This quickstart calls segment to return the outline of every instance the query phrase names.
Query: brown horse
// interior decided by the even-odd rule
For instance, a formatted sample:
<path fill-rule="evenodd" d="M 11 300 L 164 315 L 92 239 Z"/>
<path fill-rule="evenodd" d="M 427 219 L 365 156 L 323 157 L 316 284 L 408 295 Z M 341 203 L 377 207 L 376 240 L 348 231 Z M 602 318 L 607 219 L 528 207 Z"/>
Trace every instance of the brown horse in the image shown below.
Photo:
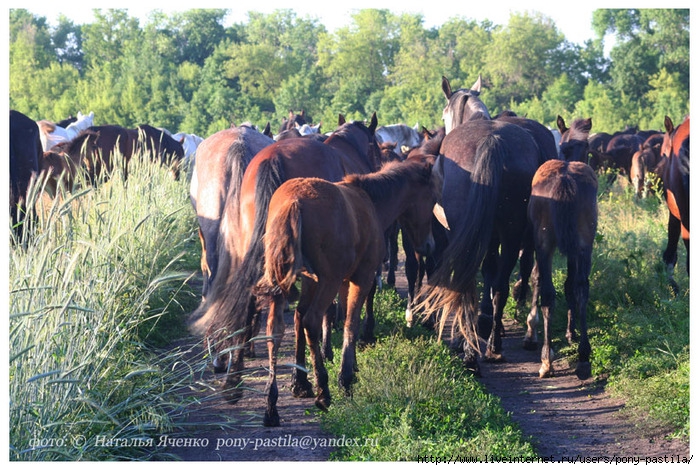
<path fill-rule="evenodd" d="M 557 248 L 567 259 L 568 270 L 565 285 L 565 295 L 568 307 L 568 323 L 566 336 L 570 344 L 577 339 L 576 324 L 579 319 L 581 332 L 578 349 L 577 377 L 582 380 L 589 378 L 591 374 L 590 356 L 591 350 L 588 338 L 586 314 L 589 295 L 589 276 L 591 269 L 592 249 L 597 227 L 597 180 L 594 170 L 584 162 L 552 160 L 542 165 L 534 175 L 528 209 L 528 216 L 534 235 L 538 276 L 535 276 L 531 310 L 527 322 L 528 327 L 524 342 L 525 349 L 534 349 L 538 348 L 536 330 L 538 318 L 537 304 L 539 300 L 544 320 L 544 337 L 541 355 L 542 364 L 539 373 L 541 378 L 553 375 L 551 352 L 551 324 L 556 294 L 552 279 L 552 259 Z"/>
<path fill-rule="evenodd" d="M 301 294 L 296 312 L 299 323 L 295 335 L 305 335 L 311 354 L 317 389 L 316 405 L 323 410 L 327 410 L 331 401 L 327 374 L 321 352 L 322 327 L 326 311 L 339 291 L 347 306 L 339 381 L 341 387 L 348 395 L 355 376 L 356 358 L 355 349 L 359 326 L 360 310 L 374 282 L 375 273 L 385 254 L 384 232 L 397 219 L 417 246 L 428 252 L 434 245 L 430 230 L 432 210 L 441 189 L 440 177 L 432 172 L 432 165 L 421 158 L 407 161 L 390 163 L 377 173 L 349 176 L 338 184 L 315 178 L 299 178 L 286 181 L 275 193 L 270 201 L 264 252 L 264 276 L 257 288 L 258 295 L 265 295 L 270 303 L 267 327 L 270 374 L 266 389 L 267 405 L 264 420 L 265 426 L 279 426 L 279 417 L 277 409 L 276 356 L 284 332 L 283 309 L 287 299 L 296 295 L 295 280 L 302 276 Z M 312 392 L 312 386 L 304 376 L 304 381 L 295 385 Z"/>
<path fill-rule="evenodd" d="M 224 238 L 219 240 L 219 252 L 228 243 L 227 238 L 234 237 L 237 252 L 242 254 L 237 268 L 224 270 L 221 264 L 206 299 L 193 315 L 192 330 L 205 334 L 206 341 L 211 345 L 215 371 L 229 370 L 224 390 L 228 399 L 234 403 L 240 398 L 241 390 L 236 388 L 240 381 L 239 373 L 243 366 L 243 352 L 240 346 L 247 343 L 252 331 L 256 331 L 255 319 L 259 316 L 252 289 L 263 274 L 264 238 L 269 202 L 275 190 L 286 180 L 297 177 L 316 177 L 331 181 L 340 181 L 346 174 L 374 172 L 378 165 L 378 149 L 374 136 L 377 121 L 375 113 L 368 127 L 362 122 L 346 122 L 341 115 L 338 128 L 325 142 L 303 138 L 282 140 L 264 148 L 251 160 L 241 182 L 239 197 L 239 212 L 237 222 L 221 227 L 220 232 Z"/>
<path fill-rule="evenodd" d="M 218 271 L 219 263 L 225 264 L 224 271 L 236 268 L 240 256 L 235 246 L 235 236 L 218 235 L 221 224 L 228 230 L 237 224 L 239 208 L 238 204 L 240 187 L 244 173 L 250 161 L 261 150 L 274 142 L 272 138 L 266 136 L 249 126 L 240 126 L 222 130 L 211 135 L 198 146 L 190 187 L 190 200 L 196 213 L 199 225 L 199 235 L 202 248 L 201 265 L 203 280 L 202 296 L 204 300 Z M 219 236 L 227 245 L 219 247 Z"/>
<path fill-rule="evenodd" d="M 118 163 L 125 179 L 128 175 L 128 164 L 135 151 L 138 139 L 138 132 L 134 129 L 129 129 L 115 125 L 105 125 L 103 126 L 92 126 L 83 131 L 72 141 L 63 142 L 53 147 L 50 151 L 61 157 L 66 163 L 71 174 L 75 174 L 76 169 L 83 168 L 87 173 L 89 180 L 92 184 L 108 179 Z M 117 161 L 117 155 L 124 158 Z"/>
<path fill-rule="evenodd" d="M 538 145 L 529 124 L 507 122 L 506 117 L 489 121 L 487 111 L 470 89 L 452 92 L 447 78 L 442 77 L 442 86 L 447 102 L 443 115 L 454 127 L 443 140 L 440 153 L 445 156 L 445 185 L 443 194 L 445 226 L 448 230 L 449 241 L 442 253 L 422 304 L 429 313 L 442 315 L 440 323 L 443 328 L 449 313 L 455 313 L 464 341 L 466 366 L 479 373 L 477 358 L 476 318 L 480 309 L 479 330 L 489 329 L 486 358 L 493 361 L 503 360 L 501 336 L 504 332 L 502 316 L 509 293 L 509 278 L 519 259 L 522 285 L 527 287 L 533 266 L 533 242 L 529 233 L 526 213 L 532 178 L 542 161 L 555 155 L 555 141 L 546 127 L 548 145 Z M 476 275 L 479 269 L 484 279 L 479 309 L 471 303 L 478 302 Z M 445 306 L 447 311 L 439 312 Z"/>
<path fill-rule="evenodd" d="M 675 127 L 671 119 L 666 116 L 664 122 L 666 131 L 661 149 L 661 154 L 664 160 L 662 176 L 664 196 L 669 210 L 668 233 L 668 241 L 662 258 L 666 265 L 670 284 L 675 294 L 679 293 L 679 287 L 674 279 L 674 271 L 677 261 L 677 246 L 681 235 L 687 252 L 687 262 L 686 269 L 689 274 L 689 137 L 690 121 L 688 116 L 679 126 Z"/>
<path fill-rule="evenodd" d="M 173 138 L 170 133 L 146 124 L 141 124 L 135 130 L 137 133 L 137 146 L 135 153 L 149 155 L 152 161 L 158 162 L 162 165 L 170 169 L 172 175 L 175 179 L 179 179 L 180 169 L 180 165 L 184 157 L 184 149 L 181 142 Z"/>
<path fill-rule="evenodd" d="M 288 118 L 282 118 L 282 123 L 279 129 L 279 135 L 285 131 L 289 131 L 296 128 L 298 126 L 302 126 L 303 124 L 307 124 L 305 110 L 302 110 L 300 113 L 296 114 L 293 110 L 289 110 Z"/>

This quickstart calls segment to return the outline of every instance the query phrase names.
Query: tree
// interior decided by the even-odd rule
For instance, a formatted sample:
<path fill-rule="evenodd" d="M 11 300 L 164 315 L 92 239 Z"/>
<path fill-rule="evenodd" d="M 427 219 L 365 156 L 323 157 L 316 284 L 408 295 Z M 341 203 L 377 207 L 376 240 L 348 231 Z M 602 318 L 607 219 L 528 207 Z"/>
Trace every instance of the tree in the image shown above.
<path fill-rule="evenodd" d="M 138 20 L 128 16 L 127 10 L 109 9 L 104 13 L 99 9 L 93 10 L 95 17 L 95 22 L 83 26 L 83 49 L 86 65 L 91 66 L 98 66 L 102 64 L 118 62 L 122 57 L 127 42 L 131 41 L 142 44 L 142 32 L 139 27 Z"/>
<path fill-rule="evenodd" d="M 396 17 L 387 10 L 366 9 L 352 15 L 353 22 L 351 26 L 338 29 L 334 34 L 321 36 L 319 41 L 318 60 L 327 81 L 327 92 L 332 98 L 332 113 L 345 113 L 348 119 L 354 118 L 363 119 L 373 111 L 364 108 L 364 103 L 371 94 L 384 89 L 387 84 L 386 76 L 394 63 L 394 58 L 399 46 L 399 25 Z"/>
<path fill-rule="evenodd" d="M 51 39 L 55 53 L 56 58 L 59 63 L 68 65 L 79 71 L 83 70 L 82 35 L 81 27 L 77 26 L 64 15 L 60 14 L 58 20 L 58 24 L 52 32 Z"/>
<path fill-rule="evenodd" d="M 650 77 L 658 74 L 662 67 L 670 73 L 677 73 L 679 81 L 685 88 L 689 90 L 689 9 L 604 9 L 593 12 L 593 26 L 598 36 L 613 33 L 616 37 L 616 45 L 610 53 L 612 60 L 611 74 L 613 87 L 618 91 L 622 91 L 632 99 L 642 101 L 651 88 L 649 82 Z"/>
<path fill-rule="evenodd" d="M 520 102 L 533 97 L 539 97 L 551 82 L 552 77 L 559 77 L 562 67 L 557 52 L 564 40 L 552 20 L 537 13 L 532 16 L 525 14 L 512 14 L 506 28 L 493 34 L 493 39 L 486 47 L 483 76 L 491 85 L 489 97 L 494 101 L 494 110 L 502 110 L 508 108 L 511 101 Z"/>

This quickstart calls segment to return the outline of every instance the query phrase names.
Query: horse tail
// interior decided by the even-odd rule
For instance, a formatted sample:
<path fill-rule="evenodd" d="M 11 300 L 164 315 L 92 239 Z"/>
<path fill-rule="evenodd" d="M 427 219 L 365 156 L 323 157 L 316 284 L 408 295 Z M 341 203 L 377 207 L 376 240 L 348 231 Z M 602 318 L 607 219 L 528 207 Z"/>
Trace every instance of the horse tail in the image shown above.
<path fill-rule="evenodd" d="M 258 285 L 258 289 L 267 294 L 272 293 L 279 290 L 287 299 L 295 294 L 294 284 L 298 274 L 303 268 L 302 239 L 302 221 L 300 203 L 295 200 L 282 207 L 269 222 L 265 241 L 264 276 Z"/>
<path fill-rule="evenodd" d="M 276 158 L 262 160 L 258 168 L 255 192 L 255 220 L 249 247 L 237 269 L 229 269 L 226 276 L 218 275 L 214 280 L 210 296 L 198 310 L 194 313 L 192 317 L 211 318 L 205 334 L 211 342 L 220 343 L 228 340 L 230 334 L 244 331 L 246 335 L 252 321 L 250 305 L 254 302 L 252 289 L 263 275 L 264 247 L 264 238 L 269 202 L 274 192 L 285 179 L 281 163 Z M 223 272 L 219 265 L 219 275 Z"/>
<path fill-rule="evenodd" d="M 234 255 L 235 247 L 239 231 L 240 203 L 240 192 L 244 173 L 250 161 L 255 156 L 245 143 L 243 138 L 240 134 L 237 139 L 231 143 L 227 151 L 225 161 L 226 181 L 229 182 L 222 213 L 220 227 L 216 234 L 218 240 L 216 245 L 217 253 L 217 271 L 212 272 L 212 276 L 216 277 L 216 272 L 228 273 L 237 268 L 238 262 Z"/>
<path fill-rule="evenodd" d="M 423 299 L 418 308 L 426 313 L 434 313 L 438 315 L 440 330 L 440 336 L 451 314 L 455 313 L 459 330 L 474 350 L 479 350 L 475 334 L 478 300 L 478 295 L 476 291 L 476 277 L 489 245 L 492 235 L 506 153 L 505 143 L 502 138 L 496 135 L 489 135 L 481 141 L 476 150 L 475 165 L 472 174 L 464 211 L 460 216 L 465 223 L 460 224 L 452 234 L 426 289 Z"/>
<path fill-rule="evenodd" d="M 577 185 L 571 175 L 566 173 L 558 175 L 552 179 L 552 187 L 550 193 L 557 196 L 551 199 L 551 208 L 554 232 L 558 249 L 565 256 L 575 256 L 579 250 L 579 240 L 577 227 L 578 221 L 578 217 L 582 208 Z"/>

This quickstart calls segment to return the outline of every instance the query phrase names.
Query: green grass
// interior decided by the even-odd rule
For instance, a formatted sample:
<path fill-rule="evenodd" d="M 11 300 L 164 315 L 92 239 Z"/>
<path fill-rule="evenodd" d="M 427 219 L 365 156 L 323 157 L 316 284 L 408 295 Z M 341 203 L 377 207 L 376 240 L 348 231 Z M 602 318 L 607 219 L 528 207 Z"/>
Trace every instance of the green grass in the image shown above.
<path fill-rule="evenodd" d="M 512 457 L 536 456 L 532 444 L 523 438 L 521 432 L 501 406 L 498 398 L 488 394 L 478 381 L 467 372 L 458 358 L 442 343 L 435 340 L 434 335 L 420 326 L 406 328 L 404 319 L 405 301 L 399 298 L 394 289 L 385 289 L 377 294 L 375 309 L 379 313 L 376 333 L 379 339 L 376 344 L 362 349 L 357 356 L 361 377 L 353 387 L 353 397 L 346 397 L 331 380 L 331 392 L 335 398 L 332 406 L 321 418 L 323 427 L 338 436 L 359 440 L 359 446 L 341 446 L 332 457 L 338 460 L 385 461 L 414 461 L 423 455 L 442 456 L 450 455 Z M 329 377 L 337 377 L 338 364 L 328 364 Z"/>

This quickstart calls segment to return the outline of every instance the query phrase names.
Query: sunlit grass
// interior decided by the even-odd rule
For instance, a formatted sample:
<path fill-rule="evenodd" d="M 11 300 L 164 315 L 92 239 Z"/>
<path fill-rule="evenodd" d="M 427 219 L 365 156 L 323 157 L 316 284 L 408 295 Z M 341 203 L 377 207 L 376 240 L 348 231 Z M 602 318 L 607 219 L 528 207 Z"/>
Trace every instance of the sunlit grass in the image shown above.
<path fill-rule="evenodd" d="M 174 350 L 159 355 L 155 349 L 184 334 L 183 314 L 196 305 L 199 294 L 188 284 L 198 265 L 196 225 L 187 195 L 186 181 L 174 181 L 165 169 L 139 160 L 131 161 L 131 176 L 126 184 L 116 173 L 111 180 L 95 188 L 84 185 L 72 192 L 61 192 L 54 200 L 43 195 L 39 184 L 32 192 L 31 200 L 37 203 L 37 217 L 23 240 L 15 240 L 10 250 L 9 323 L 10 357 L 9 372 L 10 424 L 10 460 L 90 460 L 145 459 L 158 448 L 154 445 L 137 445 L 164 433 L 175 433 L 180 427 L 187 407 L 180 391 L 196 388 L 197 377 L 205 367 L 205 359 Z M 112 441 L 127 445 L 104 445 Z"/>

